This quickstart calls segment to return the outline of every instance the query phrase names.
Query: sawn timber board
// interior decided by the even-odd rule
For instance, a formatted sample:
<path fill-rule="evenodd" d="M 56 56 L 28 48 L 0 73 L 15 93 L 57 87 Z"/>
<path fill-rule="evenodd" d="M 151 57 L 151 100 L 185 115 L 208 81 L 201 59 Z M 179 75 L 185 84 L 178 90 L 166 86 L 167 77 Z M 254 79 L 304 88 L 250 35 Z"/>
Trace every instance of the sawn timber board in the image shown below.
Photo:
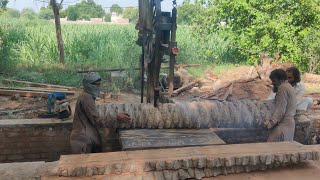
<path fill-rule="evenodd" d="M 208 129 L 135 129 L 133 130 L 120 130 L 119 132 L 121 145 L 123 150 L 132 150 L 147 149 L 170 148 L 180 147 L 199 146 L 216 145 L 227 144 L 213 132 Z"/>

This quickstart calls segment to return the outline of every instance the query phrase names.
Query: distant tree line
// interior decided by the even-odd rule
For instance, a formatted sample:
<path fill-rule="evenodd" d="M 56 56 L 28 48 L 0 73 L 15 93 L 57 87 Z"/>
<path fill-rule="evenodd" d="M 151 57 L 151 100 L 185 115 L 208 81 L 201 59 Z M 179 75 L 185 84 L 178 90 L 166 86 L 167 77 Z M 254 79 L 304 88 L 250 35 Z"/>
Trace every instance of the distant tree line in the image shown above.
<path fill-rule="evenodd" d="M 102 6 L 97 4 L 92 0 L 84 0 L 74 5 L 69 6 L 64 9 L 60 5 L 60 17 L 62 18 L 67 17 L 68 21 L 85 20 L 90 20 L 90 18 L 104 18 L 106 22 L 111 22 L 111 13 L 114 12 L 120 15 L 124 18 L 128 18 L 133 23 L 137 21 L 138 17 L 138 10 L 136 7 L 132 7 L 122 8 L 118 4 L 114 4 L 109 8 L 109 12 L 105 12 Z M 34 9 L 29 8 L 25 8 L 20 11 L 15 9 L 7 8 L 8 0 L 0 0 L 0 12 L 1 16 L 8 18 L 26 18 L 31 20 L 36 18 L 49 20 L 54 18 L 52 7 L 49 5 L 46 7 L 41 7 L 38 13 L 33 10 Z"/>

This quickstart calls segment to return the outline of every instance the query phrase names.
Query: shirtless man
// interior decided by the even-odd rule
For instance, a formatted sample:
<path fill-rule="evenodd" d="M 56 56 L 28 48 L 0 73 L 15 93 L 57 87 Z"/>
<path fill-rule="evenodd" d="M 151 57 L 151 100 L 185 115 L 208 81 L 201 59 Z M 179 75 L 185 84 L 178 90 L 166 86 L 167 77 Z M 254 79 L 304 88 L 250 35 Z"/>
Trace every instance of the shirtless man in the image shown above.
<path fill-rule="evenodd" d="M 293 88 L 287 79 L 287 75 L 285 71 L 281 69 L 276 69 L 271 72 L 269 78 L 271 79 L 273 87 L 273 92 L 276 93 L 275 100 L 275 105 L 274 110 L 270 118 L 265 120 L 264 124 L 267 129 L 271 129 L 267 142 L 293 141 L 295 126 L 294 116 L 296 112 L 296 97 L 295 92 Z"/>
<path fill-rule="evenodd" d="M 84 90 L 79 96 L 76 105 L 73 121 L 73 128 L 71 134 L 70 140 L 72 152 L 76 154 L 85 153 L 101 152 L 101 138 L 98 132 L 96 125 L 99 123 L 112 124 L 116 121 L 131 123 L 131 120 L 128 114 L 122 113 L 117 114 L 117 117 L 100 117 L 96 108 L 95 99 L 99 96 L 100 92 L 101 77 L 96 73 L 89 73 L 84 76 L 83 83 Z"/>

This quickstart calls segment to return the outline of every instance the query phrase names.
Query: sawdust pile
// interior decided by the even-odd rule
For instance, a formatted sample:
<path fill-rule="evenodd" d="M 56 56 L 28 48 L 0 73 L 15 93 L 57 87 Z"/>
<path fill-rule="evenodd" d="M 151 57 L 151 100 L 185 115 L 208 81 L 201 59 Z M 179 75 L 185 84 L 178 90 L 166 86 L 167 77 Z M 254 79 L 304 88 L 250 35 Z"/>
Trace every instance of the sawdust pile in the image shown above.
<path fill-rule="evenodd" d="M 98 109 L 100 116 L 115 117 L 118 112 L 125 112 L 129 114 L 133 122 L 131 125 L 125 124 L 117 124 L 117 122 L 113 122 L 112 124 L 103 123 L 102 126 L 107 127 L 105 126 L 116 128 L 167 128 L 165 129 L 174 128 L 208 128 L 212 127 L 231 128 L 261 127 L 264 119 L 269 116 L 273 106 L 271 102 L 267 102 L 263 103 L 258 101 L 244 100 L 237 100 L 233 101 L 212 101 L 176 103 L 160 104 L 158 108 L 156 108 L 149 104 L 115 104 L 99 105 Z"/>

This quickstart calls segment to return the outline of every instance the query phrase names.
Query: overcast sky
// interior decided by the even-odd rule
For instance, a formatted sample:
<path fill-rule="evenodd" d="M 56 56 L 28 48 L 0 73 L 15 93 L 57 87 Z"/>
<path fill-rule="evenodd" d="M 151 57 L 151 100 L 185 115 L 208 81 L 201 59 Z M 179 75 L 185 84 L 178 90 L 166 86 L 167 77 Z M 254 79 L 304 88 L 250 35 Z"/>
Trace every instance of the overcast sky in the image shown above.
<path fill-rule="evenodd" d="M 31 8 L 37 11 L 43 6 L 47 6 L 49 1 L 50 0 L 9 0 L 8 8 L 14 8 L 20 10 L 24 8 Z M 129 6 L 133 6 L 137 7 L 138 5 L 138 0 L 93 0 L 97 3 L 103 6 L 104 10 L 108 11 L 110 6 L 113 4 L 117 4 L 124 8 Z M 172 0 L 164 0 L 162 3 L 163 10 L 169 11 L 168 10 L 172 9 Z M 63 2 L 63 6 L 64 8 L 68 6 L 69 5 L 73 5 L 81 1 L 82 0 L 64 0 Z M 183 0 L 176 0 L 178 4 L 182 4 Z M 62 0 L 57 0 L 58 3 Z"/>

